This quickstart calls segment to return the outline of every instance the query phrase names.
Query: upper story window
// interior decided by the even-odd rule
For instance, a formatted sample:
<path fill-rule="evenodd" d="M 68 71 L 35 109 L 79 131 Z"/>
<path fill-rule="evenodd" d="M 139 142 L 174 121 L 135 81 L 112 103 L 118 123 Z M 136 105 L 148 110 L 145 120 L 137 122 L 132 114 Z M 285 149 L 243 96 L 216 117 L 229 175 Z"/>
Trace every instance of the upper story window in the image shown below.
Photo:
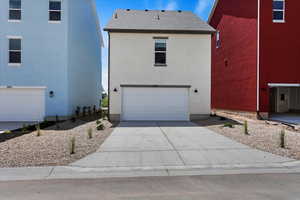
<path fill-rule="evenodd" d="M 9 0 L 9 20 L 12 21 L 20 21 L 21 19 L 21 0 Z"/>
<path fill-rule="evenodd" d="M 59 0 L 50 0 L 49 3 L 49 21 L 54 22 L 60 22 L 61 20 L 61 11 L 62 13 L 61 6 L 61 1 Z"/>
<path fill-rule="evenodd" d="M 216 36 L 216 48 L 220 48 L 221 46 L 220 33 L 220 31 L 217 31 Z"/>
<path fill-rule="evenodd" d="M 9 38 L 9 65 L 20 65 L 21 63 L 21 56 L 22 46 L 21 41 L 22 39 L 18 37 L 13 37 Z"/>
<path fill-rule="evenodd" d="M 167 59 L 166 61 L 167 47 L 167 38 L 154 38 L 155 40 L 155 66 L 166 66 L 167 62 L 166 64 Z"/>
<path fill-rule="evenodd" d="M 285 22 L 285 0 L 273 0 L 273 22 Z"/>

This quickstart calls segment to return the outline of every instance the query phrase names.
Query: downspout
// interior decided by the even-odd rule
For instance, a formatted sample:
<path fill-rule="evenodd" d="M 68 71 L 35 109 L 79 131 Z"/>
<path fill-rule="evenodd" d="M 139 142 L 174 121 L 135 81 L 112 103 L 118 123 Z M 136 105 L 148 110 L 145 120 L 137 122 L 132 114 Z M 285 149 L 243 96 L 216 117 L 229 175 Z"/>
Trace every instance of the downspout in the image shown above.
<path fill-rule="evenodd" d="M 257 114 L 258 118 L 262 118 L 261 117 L 259 113 L 260 109 L 260 95 L 259 93 L 260 89 L 259 91 L 260 85 L 260 0 L 258 0 L 258 8 L 257 25 Z"/>
<path fill-rule="evenodd" d="M 108 32 L 108 120 L 111 121 L 110 116 L 110 53 L 111 55 L 110 51 L 111 47 L 110 40 L 110 32 Z"/>

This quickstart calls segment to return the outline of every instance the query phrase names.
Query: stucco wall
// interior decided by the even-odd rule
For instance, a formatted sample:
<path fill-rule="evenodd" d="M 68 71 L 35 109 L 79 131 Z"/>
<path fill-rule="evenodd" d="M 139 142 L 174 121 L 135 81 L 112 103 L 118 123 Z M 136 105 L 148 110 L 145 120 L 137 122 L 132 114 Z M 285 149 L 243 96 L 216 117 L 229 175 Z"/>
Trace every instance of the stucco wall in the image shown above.
<path fill-rule="evenodd" d="M 269 112 L 269 89 L 267 85 L 269 83 L 300 83 L 300 66 L 299 62 L 300 50 L 300 43 L 299 37 L 300 33 L 299 20 L 298 12 L 299 14 L 300 1 L 286 0 L 286 8 L 285 23 L 273 23 L 272 18 L 272 1 L 265 1 L 261 0 L 261 7 L 260 46 L 260 111 Z"/>
<path fill-rule="evenodd" d="M 190 94 L 190 114 L 210 114 L 210 84 L 211 78 L 210 74 L 211 68 L 211 35 L 183 34 L 178 34 L 122 33 L 110 33 L 110 114 L 121 114 L 121 84 L 138 84 L 175 85 L 191 85 Z M 167 44 L 167 67 L 154 67 L 154 41 L 153 37 L 168 37 Z M 114 88 L 118 88 L 118 92 L 113 92 Z M 192 92 L 198 88 L 198 93 Z"/>
<path fill-rule="evenodd" d="M 46 86 L 46 116 L 62 115 L 63 116 L 68 114 L 68 107 L 66 106 L 68 102 L 67 81 L 67 29 L 68 17 L 67 0 L 62 0 L 62 21 L 58 24 L 54 24 L 48 23 L 48 18 L 49 0 L 22 0 L 22 19 L 20 23 L 14 23 L 8 22 L 8 16 L 9 0 L 1 0 L 0 3 L 0 74 L 0 86 L 10 85 L 17 86 Z M 7 36 L 22 36 L 22 65 L 19 67 L 8 66 L 8 40 Z M 49 96 L 49 91 L 54 91 L 55 95 L 52 99 Z"/>
<path fill-rule="evenodd" d="M 216 29 L 220 31 L 220 48 L 216 48 L 216 36 L 213 37 L 212 44 L 212 108 L 228 110 L 246 111 L 255 112 L 257 105 L 257 21 L 257 0 L 244 1 L 228 0 L 220 0 L 216 8 L 214 15 L 211 20 L 210 24 Z"/>
<path fill-rule="evenodd" d="M 97 20 L 98 20 L 93 12 L 93 0 L 73 0 L 69 7 L 69 19 L 68 42 L 68 77 L 69 99 L 69 110 L 70 114 L 74 114 L 76 107 L 92 106 L 96 105 L 98 109 L 100 103 L 100 97 L 102 92 L 101 81 L 101 43 L 98 32 L 101 28 L 97 26 Z"/>

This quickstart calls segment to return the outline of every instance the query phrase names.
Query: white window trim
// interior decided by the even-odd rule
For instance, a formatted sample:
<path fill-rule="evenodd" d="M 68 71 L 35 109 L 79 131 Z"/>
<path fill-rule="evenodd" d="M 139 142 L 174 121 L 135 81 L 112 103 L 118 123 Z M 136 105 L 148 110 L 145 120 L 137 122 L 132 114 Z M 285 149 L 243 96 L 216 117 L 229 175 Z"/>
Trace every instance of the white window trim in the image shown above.
<path fill-rule="evenodd" d="M 285 23 L 285 8 L 286 10 L 285 0 L 273 0 L 272 2 L 276 1 L 279 2 L 283 2 L 283 9 L 273 9 L 272 7 L 272 15 L 274 12 L 275 11 L 279 11 L 283 12 L 283 19 L 281 20 L 277 20 L 273 19 L 273 22 L 276 23 Z M 273 15 L 271 16 L 273 17 Z"/>
<path fill-rule="evenodd" d="M 49 0 L 49 5 L 51 1 L 52 2 L 60 2 L 61 6 L 61 9 L 59 10 L 50 10 L 48 7 L 48 14 L 49 20 L 48 18 L 48 23 L 56 24 L 60 24 L 62 20 L 62 12 L 63 14 L 62 5 L 62 0 Z M 50 12 L 60 12 L 61 17 L 59 21 L 57 20 L 50 20 Z"/>
<path fill-rule="evenodd" d="M 10 8 L 10 3 L 9 6 L 8 21 L 9 22 L 11 22 L 16 23 L 21 22 L 22 18 L 22 1 L 21 2 L 21 8 L 16 8 L 18 9 L 14 8 Z M 21 13 L 21 19 L 20 20 L 10 19 L 10 13 L 11 9 L 13 12 L 13 10 L 18 11 L 20 11 Z"/>
<path fill-rule="evenodd" d="M 22 64 L 22 55 L 23 47 L 22 43 L 23 37 L 21 36 L 7 36 L 8 46 L 8 66 L 15 67 L 20 67 Z M 9 53 L 11 52 L 21 52 L 21 63 L 10 63 L 9 60 L 9 55 L 10 57 Z M 10 50 L 9 47 L 10 49 L 9 44 L 9 40 L 12 39 L 20 39 L 21 41 L 21 50 Z"/>
<path fill-rule="evenodd" d="M 167 66 L 167 45 L 168 47 L 167 43 L 167 39 L 154 39 L 155 42 L 154 45 L 158 42 L 162 42 L 160 43 L 164 42 L 166 45 L 166 51 L 156 51 L 154 46 L 154 65 L 157 66 L 161 66 L 159 65 L 163 66 Z M 155 60 L 155 54 L 158 53 L 165 53 L 165 57 L 166 61 L 163 65 L 163 63 L 156 63 Z"/>

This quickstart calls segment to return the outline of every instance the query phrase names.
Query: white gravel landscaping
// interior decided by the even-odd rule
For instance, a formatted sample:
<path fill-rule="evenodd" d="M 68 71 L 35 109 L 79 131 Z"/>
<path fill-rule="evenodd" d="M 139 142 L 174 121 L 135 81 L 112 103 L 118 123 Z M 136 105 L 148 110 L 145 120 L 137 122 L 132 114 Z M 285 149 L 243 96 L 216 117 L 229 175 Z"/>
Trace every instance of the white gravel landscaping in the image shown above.
<path fill-rule="evenodd" d="M 212 117 L 206 120 L 199 121 L 195 122 L 201 126 L 204 126 L 220 134 L 230 138 L 236 141 L 249 146 L 257 149 L 275 154 L 300 160 L 300 133 L 290 127 L 280 123 L 261 120 L 257 120 L 251 119 L 241 116 L 230 114 L 222 113 L 221 115 L 227 119 L 225 120 L 220 120 L 220 117 Z M 281 132 L 283 130 L 285 131 L 285 135 L 284 140 L 285 148 L 281 148 Z M 249 135 L 244 134 L 244 124 L 246 120 L 248 124 Z M 233 128 L 228 127 L 224 127 L 224 124 L 229 124 L 233 124 Z"/>
<path fill-rule="evenodd" d="M 57 130 L 55 125 L 44 130 L 41 130 L 41 136 L 38 137 L 36 131 L 31 132 L 24 134 L 12 132 L 10 133 L 18 136 L 7 139 L 0 135 L 0 167 L 14 167 L 37 166 L 45 166 L 66 165 L 96 151 L 107 137 L 109 136 L 113 129 L 112 124 L 107 121 L 102 121 L 105 126 L 105 130 L 100 131 L 96 130 L 96 120 L 87 118 L 81 119 L 77 119 L 76 122 L 67 121 L 59 124 L 59 130 Z M 72 137 L 75 137 L 75 154 L 70 155 L 70 142 Z M 88 139 L 88 130 L 90 127 L 93 131 L 93 139 Z"/>

